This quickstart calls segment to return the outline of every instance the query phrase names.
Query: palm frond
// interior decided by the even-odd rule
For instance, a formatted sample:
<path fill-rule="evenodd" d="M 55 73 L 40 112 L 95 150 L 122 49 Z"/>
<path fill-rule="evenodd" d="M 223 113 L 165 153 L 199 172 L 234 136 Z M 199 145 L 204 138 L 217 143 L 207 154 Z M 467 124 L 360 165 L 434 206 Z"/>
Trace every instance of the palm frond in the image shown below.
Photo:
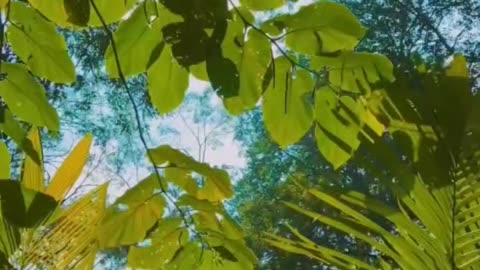
<path fill-rule="evenodd" d="M 38 128 L 34 127 L 30 132 L 28 136 L 28 139 L 31 143 L 32 150 L 37 153 L 38 160 L 34 160 L 28 154 L 25 158 L 23 162 L 22 175 L 21 177 L 23 185 L 28 188 L 37 191 L 43 191 L 45 187 L 44 179 L 43 156 L 43 151 L 40 133 Z"/>
<path fill-rule="evenodd" d="M 96 242 L 97 236 L 97 230 L 105 211 L 107 183 L 86 195 L 80 200 L 63 213 L 60 219 L 52 225 L 38 231 L 30 242 L 25 244 L 23 255 L 23 265 L 33 268 L 40 265 L 52 269 L 69 269 L 78 264 L 85 265 L 85 260 L 91 261 L 91 253 L 99 249 Z"/>
<path fill-rule="evenodd" d="M 389 139 L 381 138 L 367 141 L 364 146 L 368 152 L 367 157 L 375 162 L 361 162 L 370 174 L 383 181 L 392 193 L 397 203 L 388 205 L 367 195 L 356 192 L 328 192 L 312 189 L 307 192 L 321 203 L 339 211 L 341 215 L 335 218 L 286 202 L 285 205 L 296 212 L 337 230 L 370 246 L 378 255 L 375 260 L 367 262 L 348 254 L 342 254 L 332 248 L 319 246 L 290 226 L 291 237 L 267 235 L 266 240 L 272 246 L 316 259 L 320 262 L 346 269 L 371 269 L 372 263 L 375 269 L 449 269 L 480 269 L 480 135 L 478 123 L 478 98 L 473 98 L 469 86 L 465 58 L 456 55 L 449 68 L 442 75 L 422 74 L 422 88 L 416 92 L 409 89 L 408 80 L 399 78 L 394 89 L 374 91 L 369 98 L 369 109 L 387 126 Z"/>

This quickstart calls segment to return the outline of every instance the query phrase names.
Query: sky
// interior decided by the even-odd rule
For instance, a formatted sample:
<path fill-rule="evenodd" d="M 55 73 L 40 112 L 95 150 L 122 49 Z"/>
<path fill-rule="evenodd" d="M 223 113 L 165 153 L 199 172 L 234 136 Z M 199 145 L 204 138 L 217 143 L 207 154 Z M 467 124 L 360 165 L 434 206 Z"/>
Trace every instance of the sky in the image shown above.
<path fill-rule="evenodd" d="M 116 138 L 112 138 L 108 143 L 106 149 L 93 144 L 90 153 L 91 161 L 85 167 L 79 179 L 69 195 L 76 192 L 79 185 L 83 186 L 80 192 L 75 194 L 82 194 L 102 183 L 109 182 L 109 203 L 113 202 L 115 198 L 119 197 L 126 189 L 148 176 L 152 172 L 146 157 L 142 165 L 130 165 L 119 175 L 113 172 L 106 160 L 109 155 L 113 155 L 121 146 Z M 149 124 L 150 129 L 143 132 L 149 137 L 148 147 L 152 148 L 166 144 L 183 151 L 198 160 L 198 145 L 194 135 L 190 129 L 198 126 L 192 121 L 192 116 L 189 112 L 193 106 L 185 104 L 168 116 L 162 117 L 156 116 Z M 217 138 L 221 144 L 207 147 L 204 161 L 212 166 L 227 166 L 242 170 L 246 165 L 245 159 L 241 153 L 241 148 L 238 142 L 233 137 L 233 127 L 235 119 L 232 117 L 227 119 L 228 130 L 220 131 Z M 46 160 L 50 156 L 59 155 L 56 153 L 64 153 L 59 157 L 54 159 L 46 165 L 47 174 L 52 176 L 68 153 L 82 138 L 75 134 L 75 130 L 67 129 L 59 148 L 54 151 L 46 151 Z M 211 90 L 209 84 L 191 77 L 187 94 L 201 94 L 205 91 Z M 223 113 L 224 109 L 220 99 L 213 94 L 209 101 L 215 113 Z M 213 122 L 205 124 L 207 133 L 220 124 Z M 175 131 L 164 134 L 160 131 L 167 128 Z M 99 112 L 110 110 L 107 108 L 101 107 L 95 109 Z M 125 108 L 132 111 L 131 106 L 127 105 Z M 138 138 L 138 132 L 133 135 Z"/>

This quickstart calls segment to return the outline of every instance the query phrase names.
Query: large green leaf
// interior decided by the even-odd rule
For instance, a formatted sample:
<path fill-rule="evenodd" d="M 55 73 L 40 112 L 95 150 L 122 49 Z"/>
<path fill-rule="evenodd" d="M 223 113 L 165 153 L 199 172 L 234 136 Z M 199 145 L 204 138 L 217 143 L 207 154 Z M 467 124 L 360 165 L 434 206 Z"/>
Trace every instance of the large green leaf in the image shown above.
<path fill-rule="evenodd" d="M 160 166 L 167 164 L 168 167 L 176 167 L 198 173 L 205 178 L 204 184 L 202 188 L 200 188 L 195 196 L 201 200 L 205 199 L 210 201 L 215 202 L 230 198 L 233 196 L 233 190 L 228 173 L 223 170 L 212 168 L 207 164 L 198 162 L 178 150 L 174 149 L 167 145 L 164 145 L 157 148 L 149 150 L 155 164 Z"/>
<path fill-rule="evenodd" d="M 357 93 L 364 91 L 371 91 L 371 87 L 370 85 L 378 82 L 382 79 L 389 82 L 394 82 L 393 68 L 393 64 L 383 55 L 367 53 L 357 53 L 350 51 L 342 51 L 340 55 L 333 57 L 317 56 L 311 57 L 311 66 L 316 70 L 328 70 L 329 74 L 329 82 L 334 86 L 346 91 Z"/>
<path fill-rule="evenodd" d="M 163 269 L 167 270 L 190 269 L 198 269 L 198 266 L 201 265 L 202 251 L 201 247 L 196 243 L 191 242 L 178 250 L 178 252 L 171 262 L 166 265 Z"/>
<path fill-rule="evenodd" d="M 224 99 L 225 106 L 229 112 L 235 115 L 239 114 L 246 110 L 254 108 L 257 104 L 263 92 L 263 82 L 271 61 L 271 45 L 269 40 L 255 30 L 249 30 L 247 35 L 244 34 L 244 28 L 242 23 L 237 22 L 229 25 L 229 29 L 222 46 L 223 52 L 225 56 L 233 61 L 237 67 L 239 74 L 239 83 L 238 96 L 228 98 Z"/>
<path fill-rule="evenodd" d="M 194 196 L 197 194 L 198 190 L 197 183 L 193 177 L 191 172 L 190 170 L 174 167 L 170 167 L 172 168 L 166 168 L 165 171 L 165 180 L 169 182 L 174 184 L 189 194 Z"/>
<path fill-rule="evenodd" d="M 66 44 L 61 35 L 57 33 L 54 24 L 46 20 L 38 13 L 35 10 L 20 2 L 15 2 L 11 4 L 10 17 L 9 16 L 10 24 L 7 30 L 7 36 L 13 50 L 35 75 L 49 80 L 53 82 L 64 83 L 70 83 L 76 80 L 74 65 L 67 52 Z"/>
<path fill-rule="evenodd" d="M 148 90 L 151 102 L 161 115 L 169 113 L 178 107 L 183 101 L 189 82 L 189 73 L 184 67 L 180 66 L 172 55 L 170 46 L 166 45 L 163 49 L 160 56 L 149 69 L 147 74 L 148 82 Z"/>
<path fill-rule="evenodd" d="M 139 74 L 146 71 L 159 57 L 163 47 L 162 36 L 162 27 L 169 23 L 181 20 L 181 18 L 173 14 L 161 5 L 156 4 L 151 1 L 146 1 L 138 6 L 132 14 L 127 20 L 121 22 L 118 29 L 114 34 L 114 39 L 121 70 L 125 76 L 130 76 Z M 111 43 L 105 53 L 106 68 L 108 73 L 111 78 L 118 78 L 119 74 L 117 66 L 117 60 Z"/>
<path fill-rule="evenodd" d="M 284 0 L 240 0 L 240 3 L 245 7 L 249 8 L 253 10 L 270 10 L 276 8 L 278 8 L 284 5 L 286 1 Z"/>
<path fill-rule="evenodd" d="M 100 19 L 97 15 L 90 2 L 90 0 L 54 0 L 50 1 L 36 0 L 29 0 L 29 2 L 34 8 L 38 10 L 46 17 L 57 25 L 64 27 L 76 28 L 76 25 L 84 26 L 87 20 L 86 15 L 89 15 L 88 26 L 102 26 Z M 107 1 L 99 0 L 93 0 L 99 12 L 106 23 L 109 24 L 121 20 L 134 5 L 138 1 L 134 0 L 111 0 Z"/>
<path fill-rule="evenodd" d="M 57 131 L 59 128 L 59 121 L 57 113 L 54 108 L 49 105 L 45 95 L 45 91 L 40 84 L 33 79 L 23 65 L 19 64 L 2 63 L 1 68 L 1 72 L 6 73 L 6 79 L 0 82 L 0 95 L 9 107 L 10 111 L 24 121 L 37 126 L 46 127 L 52 130 Z"/>
<path fill-rule="evenodd" d="M 131 245 L 144 240 L 148 230 L 150 230 L 157 221 L 162 218 L 166 204 L 165 200 L 159 192 L 160 188 L 156 175 L 152 175 L 142 181 L 134 187 L 128 190 L 125 194 L 118 198 L 112 206 L 107 209 L 105 216 L 100 226 L 98 235 L 100 246 L 103 248 L 116 247 L 124 245 Z"/>
<path fill-rule="evenodd" d="M 128 266 L 133 268 L 152 269 L 160 268 L 171 260 L 180 248 L 186 245 L 189 239 L 189 233 L 187 229 L 181 227 L 182 219 L 178 218 L 169 218 L 161 221 L 156 229 L 149 237 L 146 246 L 132 246 L 129 251 L 128 258 Z"/>
<path fill-rule="evenodd" d="M 291 62 L 286 58 L 283 57 L 275 59 L 275 71 L 274 78 L 267 90 L 264 96 L 263 105 L 263 111 L 265 126 L 273 140 L 283 148 L 295 143 L 301 139 L 307 132 L 311 128 L 313 120 L 313 109 L 307 100 L 313 90 L 313 81 L 309 73 L 303 70 L 295 70 Z"/>
<path fill-rule="evenodd" d="M 315 129 L 315 135 L 319 150 L 323 155 L 333 166 L 336 169 L 345 163 L 352 155 L 355 150 L 359 147 L 360 143 L 358 136 L 361 128 L 356 124 L 351 122 L 347 122 L 335 112 L 340 108 L 339 101 L 335 93 L 328 87 L 318 90 L 317 90 L 315 100 L 315 117 L 318 124 Z M 343 97 L 347 100 L 351 100 L 351 97 Z"/>
<path fill-rule="evenodd" d="M 339 50 L 352 50 L 358 43 L 361 38 L 365 35 L 366 29 L 361 25 L 357 19 L 345 6 L 331 2 L 322 1 L 301 8 L 297 13 L 290 15 L 283 15 L 266 22 L 264 28 L 277 29 L 273 34 L 281 35 L 283 33 L 286 37 L 286 42 L 287 46 L 296 51 L 302 53 L 312 55 L 328 52 L 335 52 Z"/>
<path fill-rule="evenodd" d="M 13 116 L 9 110 L 5 108 L 0 109 L 0 131 L 2 132 L 12 139 L 15 144 L 26 153 L 29 157 L 38 162 L 39 160 L 38 154 L 33 147 L 32 142 L 27 138 L 27 134 L 22 128 L 20 124 Z"/>
<path fill-rule="evenodd" d="M 8 149 L 5 143 L 1 141 L 0 142 L 0 180 L 3 180 L 10 179 L 10 167 L 11 157 Z"/>

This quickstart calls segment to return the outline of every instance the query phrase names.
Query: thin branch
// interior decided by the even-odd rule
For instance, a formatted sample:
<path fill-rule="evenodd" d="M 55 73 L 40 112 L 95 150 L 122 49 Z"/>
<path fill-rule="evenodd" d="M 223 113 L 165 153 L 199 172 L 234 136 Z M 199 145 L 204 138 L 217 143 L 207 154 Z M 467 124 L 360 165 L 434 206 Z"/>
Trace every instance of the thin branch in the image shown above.
<path fill-rule="evenodd" d="M 109 37 L 114 55 L 116 65 L 118 72 L 119 77 L 123 87 L 126 91 L 133 108 L 135 116 L 136 123 L 138 128 L 139 136 L 142 144 L 147 152 L 147 156 L 154 168 L 155 175 L 157 176 L 158 181 L 161 192 L 166 198 L 171 203 L 175 206 L 186 226 L 190 227 L 191 225 L 186 216 L 185 212 L 178 206 L 173 198 L 169 194 L 161 181 L 162 177 L 161 177 L 148 146 L 148 145 L 144 136 L 140 116 L 140 114 L 125 77 L 121 68 L 118 51 L 116 45 L 112 32 L 107 25 L 102 15 L 99 11 L 95 1 L 89 0 L 96 14 L 99 18 L 105 31 Z M 201 241 L 208 246 L 208 244 L 198 232 L 196 232 L 197 236 L 200 236 Z"/>
<path fill-rule="evenodd" d="M 434 32 L 441 44 L 445 47 L 448 52 L 452 54 L 455 52 L 455 48 L 453 46 L 449 45 L 448 41 L 446 39 L 437 27 L 435 27 L 428 16 L 423 13 L 420 9 L 421 8 L 416 8 L 411 0 L 407 0 L 408 4 L 403 3 L 401 0 L 398 0 L 397 3 L 399 4 L 409 12 L 413 15 L 418 17 L 421 23 L 425 25 L 427 27 Z"/>
<path fill-rule="evenodd" d="M 317 72 L 303 65 L 302 65 L 290 57 L 282 48 L 278 43 L 276 39 L 271 37 L 261 29 L 257 27 L 248 21 L 239 10 L 237 6 L 234 4 L 232 0 L 227 1 L 231 4 L 235 11 L 243 22 L 246 25 L 250 27 L 268 39 L 280 52 L 292 65 L 297 66 L 315 75 L 318 75 Z"/>

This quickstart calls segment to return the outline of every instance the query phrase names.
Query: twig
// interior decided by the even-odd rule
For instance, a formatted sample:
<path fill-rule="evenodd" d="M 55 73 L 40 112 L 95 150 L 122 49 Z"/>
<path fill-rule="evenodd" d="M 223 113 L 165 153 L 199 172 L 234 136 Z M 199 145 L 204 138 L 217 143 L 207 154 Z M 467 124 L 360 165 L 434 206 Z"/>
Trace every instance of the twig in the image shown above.
<path fill-rule="evenodd" d="M 140 139 L 147 153 L 147 156 L 154 168 L 155 175 L 157 176 L 158 181 L 161 192 L 166 198 L 171 203 L 175 206 L 186 226 L 190 228 L 191 225 L 189 221 L 187 220 L 185 212 L 178 206 L 173 198 L 169 194 L 163 184 L 161 180 L 162 178 L 154 161 L 152 154 L 150 153 L 148 145 L 144 136 L 142 127 L 141 123 L 140 114 L 125 77 L 121 68 L 119 57 L 114 38 L 112 32 L 108 27 L 103 17 L 99 11 L 98 8 L 93 0 L 89 0 L 96 14 L 99 18 L 105 31 L 109 37 L 114 55 L 119 77 L 123 87 L 126 91 L 133 108 L 138 129 Z M 200 236 L 201 241 L 208 246 L 208 244 L 199 233 L 196 232 L 196 236 Z"/>
<path fill-rule="evenodd" d="M 276 39 L 271 37 L 266 33 L 265 32 L 248 21 L 239 10 L 238 7 L 234 4 L 232 0 L 227 1 L 231 4 L 235 11 L 243 22 L 246 25 L 250 27 L 268 39 L 280 52 L 292 65 L 297 66 L 315 75 L 318 75 L 317 72 L 303 65 L 302 65 L 290 57 L 282 48 L 278 43 Z"/>

